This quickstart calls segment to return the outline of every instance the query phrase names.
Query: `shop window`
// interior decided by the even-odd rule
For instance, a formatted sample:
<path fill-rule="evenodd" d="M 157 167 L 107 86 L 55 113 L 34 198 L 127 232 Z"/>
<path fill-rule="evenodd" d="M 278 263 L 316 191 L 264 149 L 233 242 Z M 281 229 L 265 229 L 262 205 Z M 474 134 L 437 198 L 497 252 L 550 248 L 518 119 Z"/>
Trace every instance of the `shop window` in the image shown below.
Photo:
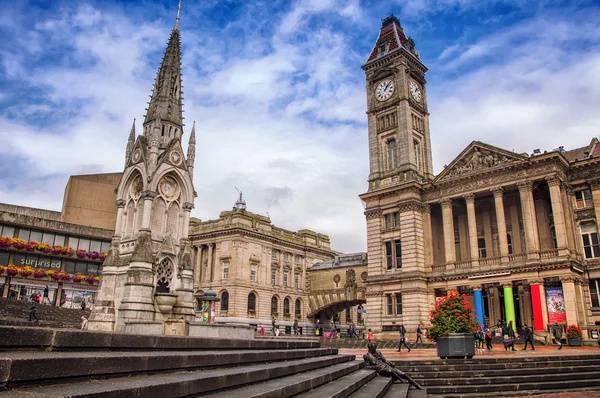
<path fill-rule="evenodd" d="M 65 245 L 65 241 L 66 239 L 64 235 L 60 235 L 56 234 L 54 240 L 54 245 L 66 246 Z"/>
<path fill-rule="evenodd" d="M 395 295 L 396 307 L 396 311 L 395 315 L 402 315 L 402 294 L 400 293 L 396 293 Z"/>
<path fill-rule="evenodd" d="M 393 298 L 391 294 L 386 294 L 386 314 L 391 316 L 392 314 L 393 316 Z"/>
<path fill-rule="evenodd" d="M 110 248 L 110 242 L 104 241 L 101 244 L 101 252 L 108 252 Z"/>
<path fill-rule="evenodd" d="M 51 246 L 54 245 L 55 234 L 46 232 L 44 232 L 42 236 L 42 242 Z"/>
<path fill-rule="evenodd" d="M 513 254 L 513 245 L 512 238 L 511 234 L 507 234 L 508 253 L 509 255 Z"/>
<path fill-rule="evenodd" d="M 591 207 L 593 205 L 592 196 L 590 190 L 584 190 L 575 192 L 576 204 L 577 208 Z"/>
<path fill-rule="evenodd" d="M 75 250 L 78 246 L 79 240 L 79 238 L 75 237 L 69 237 L 68 242 L 68 246 Z"/>
<path fill-rule="evenodd" d="M 9 253 L 7 252 L 1 252 L 0 250 L 0 265 L 6 266 L 10 265 L 8 264 L 9 258 Z"/>
<path fill-rule="evenodd" d="M 31 230 L 27 228 L 21 228 L 19 229 L 18 238 L 22 239 L 26 241 L 29 241 L 29 238 Z"/>
<path fill-rule="evenodd" d="M 228 311 L 228 307 L 229 295 L 226 291 L 221 294 L 221 306 L 220 311 L 222 312 L 226 312 Z"/>
<path fill-rule="evenodd" d="M 88 251 L 90 246 L 90 240 L 88 239 L 80 238 L 77 246 L 77 250 L 84 250 Z"/>
<path fill-rule="evenodd" d="M 30 234 L 29 241 L 40 242 L 42 241 L 42 237 L 43 233 L 40 231 L 38 231 L 32 230 Z"/>
<path fill-rule="evenodd" d="M 224 261 L 222 264 L 222 280 L 228 280 L 229 267 L 229 263 L 228 261 Z"/>
<path fill-rule="evenodd" d="M 100 252 L 101 250 L 101 242 L 96 240 L 91 240 L 90 245 L 90 251 L 95 251 Z"/>
<path fill-rule="evenodd" d="M 10 238 L 14 237 L 15 229 L 14 227 L 6 225 L 0 225 L 0 236 L 10 237 Z"/>
<path fill-rule="evenodd" d="M 586 259 L 596 258 L 600 258 L 600 246 L 598 237 L 598 233 L 596 228 L 596 224 L 592 222 L 581 223 L 581 231 L 583 243 L 584 254 Z"/>
<path fill-rule="evenodd" d="M 273 296 L 271 302 L 271 312 L 272 316 L 277 316 L 278 312 L 278 300 L 276 296 Z"/>
<path fill-rule="evenodd" d="M 91 263 L 87 263 L 87 271 L 86 275 L 90 273 L 97 275 L 101 274 L 100 273 L 100 268 L 98 264 L 97 263 L 93 263 L 89 262 Z"/>
<path fill-rule="evenodd" d="M 486 243 L 484 238 L 478 238 L 477 242 L 478 244 L 478 248 L 479 258 L 486 258 L 487 256 L 486 247 Z"/>
<path fill-rule="evenodd" d="M 257 280 L 257 264 L 251 264 L 250 273 L 250 279 L 252 282 L 256 282 Z"/>
<path fill-rule="evenodd" d="M 250 293 L 248 296 L 248 301 L 247 308 L 248 312 L 255 312 L 256 310 L 256 296 L 254 293 Z"/>
<path fill-rule="evenodd" d="M 26 265 L 26 259 L 27 255 L 25 254 L 19 253 L 15 253 L 14 256 L 13 260 L 13 264 L 17 266 L 22 266 Z"/>
<path fill-rule="evenodd" d="M 87 275 L 88 272 L 86 271 L 88 270 L 87 263 L 83 262 L 76 262 L 75 270 L 76 274 L 77 272 Z"/>
<path fill-rule="evenodd" d="M 598 279 L 593 279 L 589 281 L 591 300 L 592 307 L 596 308 L 600 308 L 600 280 Z"/>
<path fill-rule="evenodd" d="M 76 263 L 73 261 L 67 261 L 69 260 L 65 261 L 65 272 L 72 274 L 75 273 Z"/>

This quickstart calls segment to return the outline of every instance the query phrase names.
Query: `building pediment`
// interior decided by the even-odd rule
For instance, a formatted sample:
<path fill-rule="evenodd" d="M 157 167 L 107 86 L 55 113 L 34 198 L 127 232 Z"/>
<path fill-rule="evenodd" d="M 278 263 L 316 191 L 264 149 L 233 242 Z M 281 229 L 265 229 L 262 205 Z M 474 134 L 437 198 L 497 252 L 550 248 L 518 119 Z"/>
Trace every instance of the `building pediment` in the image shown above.
<path fill-rule="evenodd" d="M 171 140 L 162 154 L 160 154 L 157 163 L 157 169 L 161 164 L 165 163 L 184 170 L 187 170 L 187 167 L 179 139 Z"/>
<path fill-rule="evenodd" d="M 519 154 L 476 141 L 474 141 L 437 176 L 434 180 L 434 184 L 438 182 L 460 177 L 471 174 L 475 174 L 495 168 L 498 168 L 511 163 L 527 160 L 529 156 Z"/>

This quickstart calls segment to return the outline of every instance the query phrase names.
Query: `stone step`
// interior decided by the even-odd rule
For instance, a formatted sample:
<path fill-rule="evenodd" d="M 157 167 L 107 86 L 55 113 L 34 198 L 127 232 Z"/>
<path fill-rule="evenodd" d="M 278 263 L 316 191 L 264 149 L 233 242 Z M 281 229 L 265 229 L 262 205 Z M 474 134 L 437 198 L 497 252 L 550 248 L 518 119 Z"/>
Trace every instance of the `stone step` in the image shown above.
<path fill-rule="evenodd" d="M 309 390 L 296 396 L 296 398 L 312 398 L 316 397 L 323 398 L 345 398 L 349 396 L 366 384 L 368 382 L 377 376 L 376 370 L 362 369 L 320 386 Z"/>
<path fill-rule="evenodd" d="M 427 398 L 428 396 L 427 390 L 425 389 L 423 390 L 409 389 L 408 393 L 407 398 Z"/>
<path fill-rule="evenodd" d="M 209 349 L 262 349 L 266 350 L 281 349 L 312 348 L 319 348 L 319 341 L 305 340 L 273 339 L 263 339 L 249 340 L 218 338 L 204 338 L 183 336 L 139 335 L 132 334 L 44 328 L 22 327 L 0 326 L 0 350 L 23 349 L 54 351 L 112 350 L 186 350 Z"/>
<path fill-rule="evenodd" d="M 421 364 L 414 362 L 409 363 L 404 361 L 394 361 L 395 365 L 406 372 L 416 372 L 420 373 L 427 372 L 450 372 L 473 371 L 502 370 L 514 370 L 519 369 L 524 371 L 529 370 L 537 370 L 550 368 L 580 366 L 587 365 L 591 366 L 599 362 L 600 358 L 589 357 L 584 359 L 560 359 L 560 357 L 556 357 L 551 360 L 526 361 L 521 357 L 521 362 L 513 363 L 487 363 L 483 362 L 477 363 L 470 363 L 466 361 L 462 364 L 446 364 L 442 362 L 433 365 L 425 364 Z"/>
<path fill-rule="evenodd" d="M 377 376 L 370 381 L 351 395 L 351 398 L 381 398 L 385 396 L 392 384 L 394 380 L 390 377 Z"/>
<path fill-rule="evenodd" d="M 500 396 L 506 397 L 515 396 L 519 397 L 532 395 L 537 396 L 552 393 L 546 390 L 519 390 L 517 391 L 495 391 L 492 396 L 490 393 L 468 393 L 446 394 L 428 394 L 428 398 L 486 398 Z M 594 391 L 598 391 L 599 387 L 570 388 L 561 389 L 561 392 L 569 393 L 573 393 L 573 397 L 585 397 L 587 392 Z"/>
<path fill-rule="evenodd" d="M 246 398 L 274 398 L 295 396 L 312 388 L 315 388 L 361 369 L 365 365 L 360 361 L 351 361 L 302 373 L 276 379 L 261 383 L 254 384 L 231 390 L 227 390 L 217 393 L 209 393 L 210 398 L 229 398 L 236 396 Z"/>
<path fill-rule="evenodd" d="M 435 386 L 444 386 L 449 385 L 453 386 L 470 385 L 493 385 L 504 388 L 504 384 L 539 383 L 554 381 L 583 380 L 593 379 L 600 380 L 600 370 L 592 369 L 586 372 L 581 371 L 574 373 L 564 373 L 527 375 L 515 376 L 517 375 L 491 377 L 487 376 L 477 377 L 465 377 L 459 378 L 448 376 L 434 378 L 416 379 L 421 385 L 425 386 L 429 389 Z"/>
<path fill-rule="evenodd" d="M 9 384 L 20 383 L 33 383 L 37 381 L 53 381 L 59 379 L 78 377 L 104 377 L 129 374 L 207 368 L 222 366 L 232 366 L 253 363 L 292 360 L 296 359 L 311 358 L 336 354 L 336 349 L 295 349 L 291 350 L 258 350 L 188 351 L 128 351 L 56 352 L 9 352 L 0 354 L 0 382 Z"/>
<path fill-rule="evenodd" d="M 514 383 L 503 384 L 500 386 L 492 384 L 486 385 L 468 385 L 446 386 L 428 386 L 427 389 L 428 394 L 440 394 L 446 397 L 452 394 L 472 394 L 476 393 L 486 396 L 493 396 L 497 391 L 510 392 L 508 391 L 520 392 L 533 390 L 546 392 L 551 391 L 567 391 L 574 388 L 591 388 L 600 389 L 600 383 L 598 378 L 580 380 L 576 377 L 568 380 L 559 381 L 525 382 L 520 384 Z"/>
<path fill-rule="evenodd" d="M 560 366 L 512 368 L 489 369 L 483 368 L 468 370 L 455 371 L 451 370 L 425 371 L 420 370 L 407 372 L 417 378 L 423 379 L 442 378 L 455 378 L 468 377 L 472 378 L 481 377 L 507 376 L 514 375 L 538 375 L 541 371 L 545 374 L 564 373 L 571 373 L 585 371 L 593 367 L 598 365 L 599 361 L 591 361 L 584 363 L 578 363 Z M 404 370 L 399 366 L 400 369 Z"/>
<path fill-rule="evenodd" d="M 24 387 L 1 393 L 0 397 L 22 398 L 65 397 L 123 398 L 154 397 L 180 397 L 211 392 L 300 373 L 355 360 L 355 356 L 337 355 L 280 362 L 240 366 L 233 368 L 223 368 L 208 370 L 183 371 L 165 374 L 137 375 L 100 380 L 80 381 L 42 386 Z"/>
<path fill-rule="evenodd" d="M 409 392 L 409 384 L 404 383 L 394 382 L 390 387 L 385 396 L 385 398 L 389 398 L 387 397 L 394 398 L 402 398 L 407 397 L 407 396 Z"/>

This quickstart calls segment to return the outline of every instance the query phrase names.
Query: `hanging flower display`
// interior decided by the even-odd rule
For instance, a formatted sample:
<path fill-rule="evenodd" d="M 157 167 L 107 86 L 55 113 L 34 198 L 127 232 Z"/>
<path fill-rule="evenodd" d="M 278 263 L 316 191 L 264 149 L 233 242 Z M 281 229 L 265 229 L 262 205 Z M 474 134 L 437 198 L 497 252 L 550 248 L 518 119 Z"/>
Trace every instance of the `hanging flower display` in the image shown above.
<path fill-rule="evenodd" d="M 51 277 L 52 279 L 56 273 L 56 271 L 54 270 L 49 270 L 47 271 L 46 272 L 46 276 L 50 281 Z"/>
<path fill-rule="evenodd" d="M 76 272 L 72 277 L 72 281 L 75 283 L 81 283 L 85 278 L 85 277 L 82 273 Z"/>
<path fill-rule="evenodd" d="M 0 265 L 0 276 L 2 276 L 6 271 L 6 267 L 2 265 Z"/>
<path fill-rule="evenodd" d="M 10 265 L 7 267 L 7 271 L 6 271 L 9 276 L 14 276 L 18 274 L 20 269 L 21 268 L 14 265 Z"/>
<path fill-rule="evenodd" d="M 27 277 L 33 274 L 34 273 L 34 269 L 32 267 L 28 266 L 25 266 L 20 268 L 19 273 L 21 275 L 24 277 Z"/>
<path fill-rule="evenodd" d="M 12 238 L 11 241 L 11 245 L 17 249 L 21 250 L 25 248 L 28 244 L 25 240 L 17 238 Z"/>
<path fill-rule="evenodd" d="M 52 247 L 49 245 L 45 243 L 41 242 L 30 242 L 30 244 L 34 243 L 34 249 L 41 252 L 48 253 L 52 251 Z"/>
<path fill-rule="evenodd" d="M 82 259 L 87 257 L 87 251 L 84 249 L 78 249 L 76 253 L 77 257 Z"/>
<path fill-rule="evenodd" d="M 64 271 L 61 271 L 54 274 L 54 279 L 56 280 L 63 281 L 67 282 L 71 280 L 71 275 Z"/>
<path fill-rule="evenodd" d="M 34 273 L 34 277 L 36 278 L 40 278 L 45 277 L 47 272 L 46 270 L 42 268 L 37 268 L 39 269 L 35 269 Z"/>
<path fill-rule="evenodd" d="M 99 259 L 103 261 L 107 258 L 108 254 L 107 252 L 101 252 L 99 255 Z"/>
<path fill-rule="evenodd" d="M 436 341 L 439 337 L 443 337 L 447 336 L 451 333 L 474 333 L 480 327 L 474 317 L 474 309 L 472 305 L 464 294 L 460 295 L 456 290 L 452 290 L 444 297 L 440 298 L 430 313 L 431 326 L 427 329 L 427 337 Z"/>
<path fill-rule="evenodd" d="M 101 277 L 99 276 L 95 276 L 94 279 L 96 283 L 99 283 L 101 279 Z"/>
<path fill-rule="evenodd" d="M 91 259 L 98 259 L 99 257 L 99 252 L 95 251 L 91 251 L 87 252 L 87 257 Z"/>
<path fill-rule="evenodd" d="M 1 236 L 0 239 L 0 247 L 8 247 L 12 245 L 12 239 L 7 237 Z"/>
<path fill-rule="evenodd" d="M 88 274 L 85 280 L 88 284 L 92 285 L 96 282 L 94 274 Z"/>

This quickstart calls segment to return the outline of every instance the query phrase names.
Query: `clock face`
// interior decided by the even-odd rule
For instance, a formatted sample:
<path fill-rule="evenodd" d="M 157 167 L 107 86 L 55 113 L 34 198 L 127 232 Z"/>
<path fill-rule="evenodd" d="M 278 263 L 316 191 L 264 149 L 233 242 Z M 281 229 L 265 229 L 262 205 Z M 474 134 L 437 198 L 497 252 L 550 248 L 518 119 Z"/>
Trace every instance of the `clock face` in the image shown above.
<path fill-rule="evenodd" d="M 378 85 L 376 89 L 376 96 L 377 100 L 382 101 L 384 101 L 390 98 L 393 93 L 394 89 L 394 85 L 393 81 L 389 80 L 385 80 Z"/>
<path fill-rule="evenodd" d="M 412 96 L 416 101 L 420 101 L 421 99 L 421 93 L 419 87 L 415 82 L 411 82 L 410 85 L 410 92 Z"/>
<path fill-rule="evenodd" d="M 179 195 L 179 187 L 177 183 L 173 178 L 169 177 L 163 177 L 159 183 L 158 187 L 159 191 L 162 197 L 169 201 L 176 200 Z"/>

